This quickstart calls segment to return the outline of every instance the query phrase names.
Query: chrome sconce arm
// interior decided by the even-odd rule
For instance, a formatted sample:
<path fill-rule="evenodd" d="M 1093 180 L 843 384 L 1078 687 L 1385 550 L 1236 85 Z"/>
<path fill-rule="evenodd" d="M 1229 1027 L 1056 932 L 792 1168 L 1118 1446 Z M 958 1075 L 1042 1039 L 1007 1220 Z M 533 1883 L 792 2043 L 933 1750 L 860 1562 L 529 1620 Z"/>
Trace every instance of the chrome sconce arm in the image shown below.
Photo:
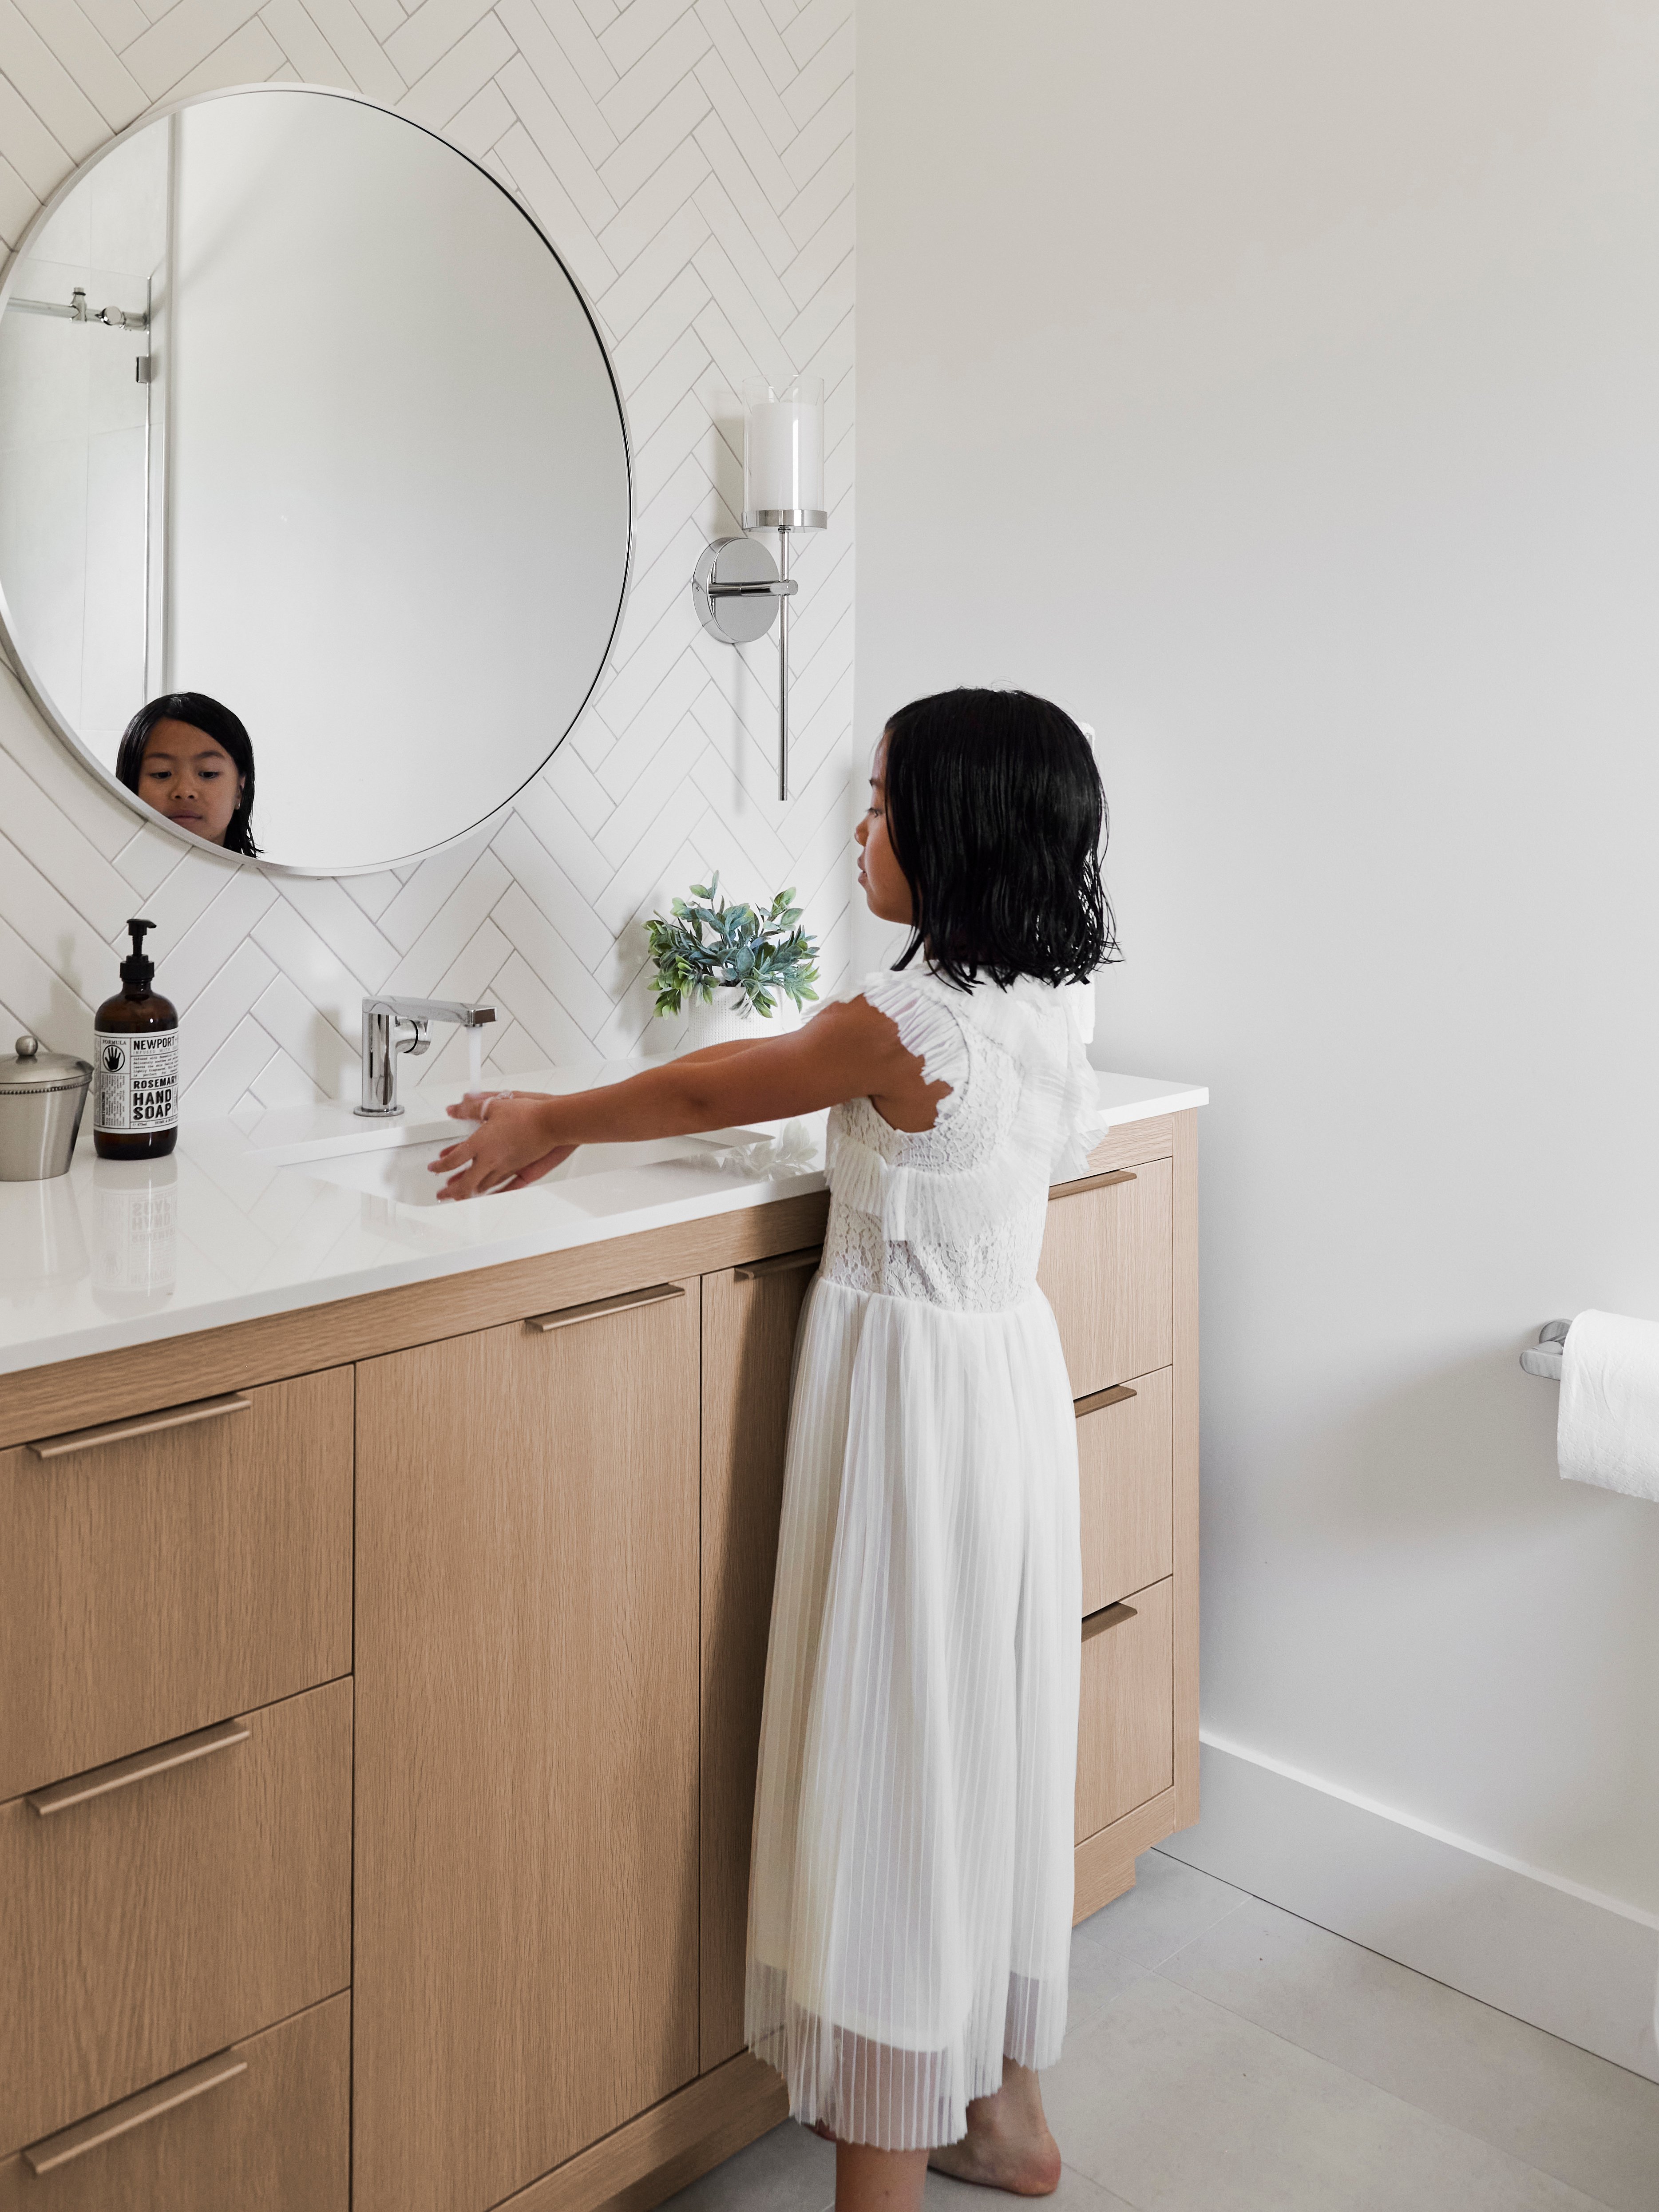
<path fill-rule="evenodd" d="M 763 523 L 778 528 L 781 556 L 775 564 L 763 545 L 746 536 L 713 540 L 698 559 L 692 582 L 694 601 L 704 630 L 730 644 L 741 647 L 763 637 L 777 619 L 779 650 L 779 798 L 789 798 L 788 636 L 790 600 L 798 592 L 798 581 L 788 575 L 788 533 L 793 526 L 823 527 L 828 517 L 819 513 L 802 525 Z"/>

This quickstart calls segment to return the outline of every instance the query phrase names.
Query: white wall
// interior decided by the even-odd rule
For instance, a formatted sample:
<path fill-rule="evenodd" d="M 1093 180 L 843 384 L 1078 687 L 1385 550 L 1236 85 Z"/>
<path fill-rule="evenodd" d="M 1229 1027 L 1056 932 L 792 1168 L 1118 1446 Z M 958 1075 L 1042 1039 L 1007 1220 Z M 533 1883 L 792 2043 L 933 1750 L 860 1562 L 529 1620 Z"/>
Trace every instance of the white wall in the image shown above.
<path fill-rule="evenodd" d="M 1659 1911 L 1659 1510 L 1559 1483 L 1553 1461 L 1555 1387 L 1522 1376 L 1516 1353 L 1544 1320 L 1593 1304 L 1659 1318 L 1659 7 L 1608 0 L 1048 0 L 1015 12 L 981 0 L 884 0 L 863 18 L 860 110 L 862 475 L 859 740 L 907 696 L 959 680 L 1024 684 L 1096 722 L 1114 817 L 1109 873 L 1127 960 L 1099 986 L 1101 1064 L 1207 1079 L 1215 1102 L 1202 1118 L 1205 1717 L 1210 1734 L 1630 1906 Z"/>
<path fill-rule="evenodd" d="M 0 1040 L 30 1028 L 58 1049 L 88 1049 L 93 1007 L 111 990 L 127 915 L 153 916 L 161 981 L 182 1007 L 187 1120 L 353 1090 L 359 1002 L 367 991 L 489 996 L 500 1011 L 488 1066 L 505 1076 L 550 1061 L 590 1068 L 604 1055 L 667 1048 L 672 1026 L 653 1022 L 641 915 L 716 866 L 734 892 L 799 887 L 832 987 L 846 968 L 850 867 L 854 332 L 853 0 L 151 0 L 93 8 L 44 6 L 0 24 L 0 251 L 9 252 L 72 168 L 156 102 L 217 87 L 294 79 L 354 89 L 443 135 L 489 167 L 544 226 L 591 298 L 617 366 L 635 446 L 637 532 L 633 587 L 611 668 L 574 733 L 508 811 L 418 868 L 346 878 L 273 877 L 194 848 L 138 819 L 69 758 L 0 665 Z M 736 395 L 748 374 L 825 378 L 830 530 L 801 549 L 793 629 L 795 798 L 775 799 L 775 652 L 718 647 L 698 630 L 688 583 L 706 535 L 734 527 L 742 476 Z M 465 1074 L 460 1034 L 422 1064 L 427 1077 Z"/>

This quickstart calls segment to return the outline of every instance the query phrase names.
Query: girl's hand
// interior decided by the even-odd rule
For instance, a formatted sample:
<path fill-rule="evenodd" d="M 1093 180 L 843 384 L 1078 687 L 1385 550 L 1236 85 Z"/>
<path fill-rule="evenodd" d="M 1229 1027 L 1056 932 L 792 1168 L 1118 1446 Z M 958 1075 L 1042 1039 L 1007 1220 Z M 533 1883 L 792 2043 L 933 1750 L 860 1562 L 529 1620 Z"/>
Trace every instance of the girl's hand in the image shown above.
<path fill-rule="evenodd" d="M 471 1093 L 447 1110 L 453 1118 L 477 1121 L 477 1127 L 429 1163 L 429 1172 L 451 1177 L 437 1195 L 441 1201 L 524 1188 L 541 1179 L 574 1152 L 574 1144 L 550 1144 L 547 1109 L 553 1102 L 542 1095 L 507 1092 Z"/>

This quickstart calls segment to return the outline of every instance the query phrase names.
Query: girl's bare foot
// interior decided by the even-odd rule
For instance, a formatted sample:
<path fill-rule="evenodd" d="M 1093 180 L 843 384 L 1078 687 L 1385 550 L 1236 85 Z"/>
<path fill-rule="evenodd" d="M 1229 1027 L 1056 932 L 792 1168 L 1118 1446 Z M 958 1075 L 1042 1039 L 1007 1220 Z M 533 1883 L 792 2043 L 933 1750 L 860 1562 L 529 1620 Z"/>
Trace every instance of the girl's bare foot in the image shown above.
<path fill-rule="evenodd" d="M 1021 2196 L 1047 2196 L 1057 2190 L 1061 2172 L 1061 2155 L 1045 2118 L 1036 2071 L 1005 2061 L 1003 2086 L 995 2094 L 974 2100 L 968 2105 L 968 2134 L 959 2142 L 932 2151 L 928 2162 L 933 2167 L 961 2180 Z"/>

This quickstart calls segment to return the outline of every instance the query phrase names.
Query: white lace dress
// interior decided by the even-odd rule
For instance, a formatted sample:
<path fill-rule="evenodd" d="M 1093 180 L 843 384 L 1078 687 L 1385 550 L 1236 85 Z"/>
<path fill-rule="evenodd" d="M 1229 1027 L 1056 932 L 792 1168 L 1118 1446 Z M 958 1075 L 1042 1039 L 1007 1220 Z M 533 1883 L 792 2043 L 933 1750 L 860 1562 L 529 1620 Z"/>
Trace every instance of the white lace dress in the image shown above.
<path fill-rule="evenodd" d="M 958 992 L 933 975 L 872 976 L 861 994 L 892 1018 L 929 1079 L 952 1085 L 927 1133 L 896 1133 L 863 1100 L 830 1117 L 830 1210 L 821 1269 L 801 1319 L 769 1645 L 754 1829 L 746 2002 L 748 2045 L 787 2076 L 794 2117 L 886 2150 L 934 2147 L 964 2135 L 967 2101 L 999 2087 L 1004 2057 L 1038 2068 L 1058 2057 L 1065 2022 L 1071 1921 L 1080 1582 L 1076 1426 L 1056 1327 L 1035 1280 L 1050 1179 L 1079 1172 L 1103 1129 L 1076 1021 L 1057 990 L 1030 981 Z"/>

